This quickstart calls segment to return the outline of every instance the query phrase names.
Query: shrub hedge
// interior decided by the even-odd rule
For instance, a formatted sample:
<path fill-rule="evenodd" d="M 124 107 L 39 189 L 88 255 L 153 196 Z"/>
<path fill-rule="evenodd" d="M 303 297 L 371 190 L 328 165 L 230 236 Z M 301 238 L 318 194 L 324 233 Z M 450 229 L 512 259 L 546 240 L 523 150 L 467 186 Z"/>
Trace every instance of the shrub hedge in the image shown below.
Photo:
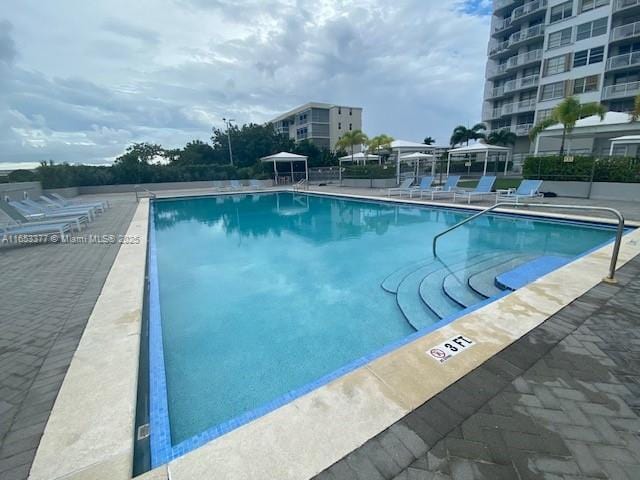
<path fill-rule="evenodd" d="M 628 157 L 608 157 L 574 156 L 572 162 L 565 162 L 564 157 L 554 156 L 527 157 L 523 167 L 523 178 L 532 179 L 567 181 L 590 181 L 593 172 L 593 181 L 602 182 L 640 183 L 640 159 Z"/>

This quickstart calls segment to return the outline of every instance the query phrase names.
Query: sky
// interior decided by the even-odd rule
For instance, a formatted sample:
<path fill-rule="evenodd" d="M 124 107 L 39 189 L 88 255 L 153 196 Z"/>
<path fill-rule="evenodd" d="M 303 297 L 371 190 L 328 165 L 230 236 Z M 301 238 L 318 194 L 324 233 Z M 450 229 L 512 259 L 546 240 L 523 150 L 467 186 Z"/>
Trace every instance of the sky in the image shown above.
<path fill-rule="evenodd" d="M 490 17 L 490 0 L 59 0 L 0 0 L 0 169 L 34 166 L 34 162 L 47 161 L 93 164 L 109 163 L 133 142 L 151 142 L 175 149 L 194 139 L 209 141 L 212 127 L 223 127 L 222 117 L 233 118 L 239 123 L 263 122 L 308 101 L 314 101 L 364 107 L 363 129 L 369 136 L 385 133 L 405 140 L 422 141 L 426 135 L 434 137 L 439 144 L 447 144 L 452 128 L 459 124 L 472 125 L 480 120 Z"/>

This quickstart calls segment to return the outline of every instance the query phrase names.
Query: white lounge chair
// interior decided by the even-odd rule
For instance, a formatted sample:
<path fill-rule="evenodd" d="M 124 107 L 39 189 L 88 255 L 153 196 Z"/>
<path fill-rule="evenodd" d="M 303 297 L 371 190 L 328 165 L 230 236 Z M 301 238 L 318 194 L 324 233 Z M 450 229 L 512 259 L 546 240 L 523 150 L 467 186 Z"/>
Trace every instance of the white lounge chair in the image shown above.
<path fill-rule="evenodd" d="M 406 178 L 398 187 L 390 188 L 388 190 L 388 195 L 389 197 L 395 194 L 397 194 L 401 196 L 403 193 L 407 193 L 407 196 L 411 190 L 411 186 L 414 181 L 414 178 Z"/>
<path fill-rule="evenodd" d="M 62 206 L 69 207 L 83 205 L 83 206 L 90 205 L 95 205 L 102 206 L 103 210 L 111 206 L 108 200 L 92 202 L 83 202 L 85 201 L 77 202 L 73 201 L 66 198 L 56 193 L 49 194 L 44 194 L 58 201 Z"/>
<path fill-rule="evenodd" d="M 24 199 L 21 203 L 26 206 L 31 207 L 34 211 L 46 214 L 51 212 L 58 213 L 63 212 L 69 214 L 69 213 L 81 215 L 87 215 L 89 218 L 89 220 L 93 220 L 96 216 L 94 208 L 81 207 L 83 208 L 69 207 L 56 207 L 49 204 L 39 203 L 34 201 L 30 199 Z"/>
<path fill-rule="evenodd" d="M 64 222 L 57 222 L 59 223 L 36 224 L 32 223 L 12 225 L 0 225 L 0 246 L 5 245 L 9 245 L 18 242 L 13 238 L 20 235 L 33 236 L 44 236 L 48 238 L 53 235 L 57 235 L 61 238 L 68 232 L 71 230 L 71 224 Z M 38 243 L 24 241 L 25 244 Z"/>
<path fill-rule="evenodd" d="M 244 188 L 240 182 L 239 180 L 230 180 L 229 183 L 229 188 L 232 190 L 243 190 Z"/>
<path fill-rule="evenodd" d="M 75 225 L 77 231 L 80 231 L 83 223 L 80 219 L 71 217 L 67 218 L 58 218 L 48 219 L 44 217 L 30 218 L 26 217 L 13 207 L 4 201 L 0 201 L 0 211 L 1 209 L 12 222 L 4 227 L 30 226 L 55 225 L 66 224 L 70 226 Z"/>
<path fill-rule="evenodd" d="M 53 198 L 46 195 L 41 195 L 40 199 L 44 205 L 45 204 L 53 208 L 76 208 L 81 209 L 86 208 L 91 209 L 95 212 L 102 213 L 105 211 L 105 207 L 102 202 L 90 203 L 80 203 L 68 204 L 66 205 L 58 200 Z"/>
<path fill-rule="evenodd" d="M 483 176 L 479 181 L 476 187 L 473 191 L 463 191 L 454 192 L 454 202 L 459 198 L 465 200 L 469 205 L 473 199 L 481 199 L 487 197 L 495 197 L 496 193 L 492 192 L 493 186 L 496 180 L 496 176 Z"/>
<path fill-rule="evenodd" d="M 543 195 L 539 192 L 543 182 L 540 180 L 523 180 L 520 184 L 517 189 L 499 190 L 497 192 L 496 202 L 507 201 L 517 204 L 524 199 L 530 199 L 540 197 Z"/>
<path fill-rule="evenodd" d="M 57 219 L 60 221 L 76 221 L 82 224 L 90 222 L 90 218 L 88 214 L 69 211 L 45 212 L 35 210 L 28 205 L 20 202 L 9 201 L 7 204 L 15 209 L 29 221 L 39 221 L 49 219 Z"/>

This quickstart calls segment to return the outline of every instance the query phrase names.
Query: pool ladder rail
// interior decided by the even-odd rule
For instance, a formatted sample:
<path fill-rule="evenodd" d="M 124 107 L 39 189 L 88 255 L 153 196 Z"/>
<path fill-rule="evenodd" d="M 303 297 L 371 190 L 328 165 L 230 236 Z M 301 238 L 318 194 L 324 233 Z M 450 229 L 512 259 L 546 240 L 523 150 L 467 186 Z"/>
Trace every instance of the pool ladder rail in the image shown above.
<path fill-rule="evenodd" d="M 136 203 L 137 201 L 138 203 L 141 198 L 146 198 L 155 199 L 157 195 L 153 192 L 139 185 L 135 185 L 134 189 L 136 198 Z"/>
<path fill-rule="evenodd" d="M 301 180 L 294 184 L 293 187 L 293 191 L 308 190 L 308 183 L 306 179 L 301 179 Z"/>
<path fill-rule="evenodd" d="M 472 221 L 501 207 L 529 207 L 533 206 L 543 208 L 573 210 L 578 210 L 599 211 L 613 214 L 618 220 L 615 243 L 613 249 L 608 275 L 602 279 L 607 283 L 617 283 L 615 277 L 615 273 L 624 230 L 624 225 L 625 221 L 623 216 L 618 210 L 608 207 L 569 205 L 547 204 L 519 204 L 508 202 L 500 202 L 483 210 L 467 218 L 438 234 L 433 238 L 432 247 L 433 256 L 437 259 L 437 242 L 439 238 L 463 225 Z"/>

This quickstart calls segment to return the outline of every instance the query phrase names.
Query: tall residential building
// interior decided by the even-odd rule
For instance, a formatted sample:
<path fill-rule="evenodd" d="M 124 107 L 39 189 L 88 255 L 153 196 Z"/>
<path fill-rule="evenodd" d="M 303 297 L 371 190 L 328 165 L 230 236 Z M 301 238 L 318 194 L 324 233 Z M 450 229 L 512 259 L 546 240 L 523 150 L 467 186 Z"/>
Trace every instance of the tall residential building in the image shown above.
<path fill-rule="evenodd" d="M 299 141 L 307 139 L 311 141 L 320 148 L 326 148 L 333 151 L 338 140 L 345 132 L 362 129 L 362 108 L 336 105 L 323 103 L 310 102 L 281 115 L 271 120 L 277 130 L 284 134 L 288 134 L 290 138 Z"/>
<path fill-rule="evenodd" d="M 640 0 L 494 0 L 488 55 L 482 119 L 490 131 L 508 128 L 519 136 L 513 152 L 517 155 L 527 153 L 532 149 L 527 135 L 534 123 L 546 117 L 564 97 L 575 95 L 583 102 L 601 101 L 610 111 L 627 111 L 633 108 L 634 97 L 640 93 Z M 581 150 L 577 144 L 574 150 Z"/>

